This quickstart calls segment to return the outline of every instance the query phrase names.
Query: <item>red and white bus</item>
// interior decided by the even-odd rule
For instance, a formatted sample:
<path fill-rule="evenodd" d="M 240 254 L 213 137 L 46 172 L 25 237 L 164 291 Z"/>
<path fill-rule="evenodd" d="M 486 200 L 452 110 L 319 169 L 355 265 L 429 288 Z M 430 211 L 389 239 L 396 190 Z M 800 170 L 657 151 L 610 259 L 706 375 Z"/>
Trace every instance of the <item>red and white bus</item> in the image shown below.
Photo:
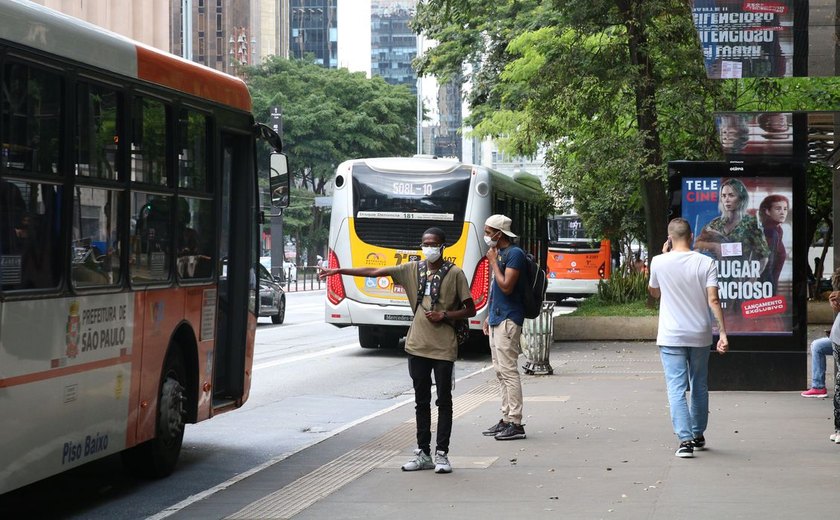
<path fill-rule="evenodd" d="M 0 494 L 121 450 L 130 467 L 148 476 L 164 476 L 173 470 L 179 454 L 186 423 L 194 423 L 242 405 L 248 397 L 254 348 L 258 203 L 256 139 L 263 136 L 278 148 L 280 139 L 265 127 L 254 124 L 249 93 L 243 81 L 142 45 L 29 2 L 2 1 L 0 9 L 0 287 Z M 286 158 L 279 154 L 278 170 L 282 172 Z"/>
<path fill-rule="evenodd" d="M 558 301 L 568 297 L 577 297 L 597 294 L 599 281 L 610 278 L 611 269 L 610 240 L 590 237 L 585 231 L 582 220 L 576 215 L 556 215 L 548 218 L 547 297 Z"/>

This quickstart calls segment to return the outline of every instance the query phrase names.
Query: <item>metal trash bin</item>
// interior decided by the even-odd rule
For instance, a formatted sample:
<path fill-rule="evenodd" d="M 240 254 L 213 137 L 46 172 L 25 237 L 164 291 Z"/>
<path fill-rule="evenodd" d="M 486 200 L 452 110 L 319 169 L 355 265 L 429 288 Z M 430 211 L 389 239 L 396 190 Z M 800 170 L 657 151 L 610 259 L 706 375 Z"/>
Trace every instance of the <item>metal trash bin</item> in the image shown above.
<path fill-rule="evenodd" d="M 554 373 L 549 361 L 550 348 L 553 341 L 553 313 L 555 305 L 554 301 L 544 301 L 539 316 L 533 319 L 525 319 L 522 331 L 521 345 L 528 360 L 523 367 L 525 374 L 532 375 L 550 375 Z"/>

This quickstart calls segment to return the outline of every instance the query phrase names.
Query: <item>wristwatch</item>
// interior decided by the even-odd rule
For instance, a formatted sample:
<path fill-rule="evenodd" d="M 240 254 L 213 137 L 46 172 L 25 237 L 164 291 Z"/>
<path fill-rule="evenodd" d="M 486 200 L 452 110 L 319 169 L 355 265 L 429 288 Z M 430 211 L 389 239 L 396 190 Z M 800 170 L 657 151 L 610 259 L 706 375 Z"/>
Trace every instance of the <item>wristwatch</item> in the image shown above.
<path fill-rule="evenodd" d="M 443 313 L 443 317 L 444 319 L 448 319 L 449 318 L 448 315 L 447 311 L 444 311 Z"/>

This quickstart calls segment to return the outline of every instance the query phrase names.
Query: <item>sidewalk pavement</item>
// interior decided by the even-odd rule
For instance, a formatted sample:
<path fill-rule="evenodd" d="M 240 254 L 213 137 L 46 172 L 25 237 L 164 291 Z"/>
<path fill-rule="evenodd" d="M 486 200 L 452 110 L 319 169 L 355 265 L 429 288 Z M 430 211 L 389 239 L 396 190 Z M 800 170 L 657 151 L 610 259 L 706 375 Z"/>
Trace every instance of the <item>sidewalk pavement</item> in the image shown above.
<path fill-rule="evenodd" d="M 830 518 L 837 512 L 840 495 L 840 446 L 828 441 L 833 429 L 832 399 L 804 399 L 797 392 L 711 392 L 707 449 L 686 460 L 673 456 L 678 443 L 671 429 L 664 381 L 656 345 L 648 342 L 578 342 L 553 345 L 550 360 L 555 372 L 552 376 L 523 376 L 527 440 L 497 441 L 480 433 L 498 420 L 500 399 L 492 370 L 477 373 L 458 383 L 455 390 L 455 415 L 450 455 L 453 473 L 436 475 L 433 471 L 403 472 L 399 467 L 411 457 L 414 444 L 413 405 L 400 406 L 291 456 L 169 516 L 182 519 L 233 518 L 358 519 L 390 519 L 414 517 L 437 519 L 555 518 L 572 519 L 753 519 Z"/>

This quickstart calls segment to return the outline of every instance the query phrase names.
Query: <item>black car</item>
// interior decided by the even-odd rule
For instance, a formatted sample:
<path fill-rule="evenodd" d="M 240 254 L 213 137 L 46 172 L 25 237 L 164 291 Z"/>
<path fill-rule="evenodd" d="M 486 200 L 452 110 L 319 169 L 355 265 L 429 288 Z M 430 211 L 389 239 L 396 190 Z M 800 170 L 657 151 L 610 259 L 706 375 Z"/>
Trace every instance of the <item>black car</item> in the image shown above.
<path fill-rule="evenodd" d="M 269 272 L 263 265 L 258 263 L 259 289 L 259 299 L 258 316 L 262 317 L 266 317 L 270 316 L 274 324 L 282 324 L 285 317 L 286 304 L 285 293 L 282 286 Z"/>

